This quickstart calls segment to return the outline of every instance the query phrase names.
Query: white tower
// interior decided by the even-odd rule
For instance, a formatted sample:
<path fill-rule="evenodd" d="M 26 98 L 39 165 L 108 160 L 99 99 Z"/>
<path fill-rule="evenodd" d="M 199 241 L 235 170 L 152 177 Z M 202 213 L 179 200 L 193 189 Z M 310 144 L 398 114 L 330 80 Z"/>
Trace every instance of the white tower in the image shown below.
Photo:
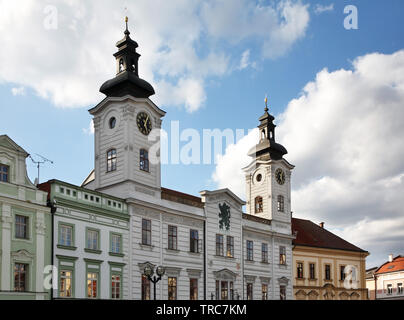
<path fill-rule="evenodd" d="M 268 109 L 266 104 L 264 115 L 259 118 L 260 123 L 258 127 L 260 136 L 258 144 L 250 150 L 248 154 L 254 159 L 248 166 L 243 169 L 246 175 L 246 181 L 247 213 L 271 220 L 289 223 L 291 222 L 291 171 L 294 167 L 282 157 L 288 152 L 283 146 L 275 142 L 275 124 L 273 123 L 274 117 L 268 113 Z"/>

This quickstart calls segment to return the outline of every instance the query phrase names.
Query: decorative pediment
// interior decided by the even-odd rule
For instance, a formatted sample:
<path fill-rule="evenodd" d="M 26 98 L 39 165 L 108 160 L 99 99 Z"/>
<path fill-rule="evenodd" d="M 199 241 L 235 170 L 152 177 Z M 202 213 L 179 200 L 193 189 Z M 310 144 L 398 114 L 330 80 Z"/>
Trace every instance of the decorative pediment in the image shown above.
<path fill-rule="evenodd" d="M 28 252 L 27 250 L 23 249 L 15 252 L 11 252 L 11 257 L 14 259 L 12 260 L 24 261 L 28 262 L 32 261 L 35 255 Z"/>
<path fill-rule="evenodd" d="M 222 280 L 235 280 L 235 279 L 237 276 L 237 274 L 228 269 L 223 269 L 221 270 L 212 272 L 214 273 L 215 279 Z"/>
<path fill-rule="evenodd" d="M 142 274 L 143 274 L 144 270 L 146 266 L 150 267 L 153 271 L 156 265 L 153 264 L 149 262 L 145 262 L 143 263 L 138 263 L 139 269 Z"/>
<path fill-rule="evenodd" d="M 181 272 L 182 268 L 176 267 L 165 267 L 165 274 L 168 276 L 179 276 L 180 272 Z"/>
<path fill-rule="evenodd" d="M 288 285 L 289 281 L 289 279 L 285 277 L 280 277 L 282 278 L 278 278 L 278 283 L 281 285 Z"/>

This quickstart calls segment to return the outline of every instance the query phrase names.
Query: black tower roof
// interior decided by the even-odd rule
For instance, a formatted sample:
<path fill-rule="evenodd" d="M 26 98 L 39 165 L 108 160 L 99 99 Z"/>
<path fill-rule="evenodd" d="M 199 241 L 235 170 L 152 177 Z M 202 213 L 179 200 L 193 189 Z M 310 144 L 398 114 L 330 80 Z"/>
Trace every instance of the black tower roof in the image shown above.
<path fill-rule="evenodd" d="M 100 91 L 101 92 L 108 96 L 115 97 L 120 97 L 128 94 L 140 98 L 147 98 L 155 93 L 153 87 L 146 81 L 139 77 L 138 68 L 138 62 L 140 54 L 135 51 L 138 46 L 137 42 L 131 39 L 127 23 L 129 18 L 125 17 L 126 29 L 124 32 L 124 38 L 116 43 L 118 50 L 114 55 L 117 63 L 117 72 L 115 77 L 107 81 L 101 86 Z"/>
<path fill-rule="evenodd" d="M 276 126 L 273 122 L 275 118 L 270 114 L 268 112 L 267 101 L 267 97 L 265 100 L 266 105 L 264 114 L 259 118 L 260 123 L 258 126 L 260 133 L 260 138 L 259 142 L 255 147 L 251 148 L 247 155 L 264 160 L 272 159 L 275 160 L 280 160 L 286 153 L 287 155 L 287 150 L 280 144 L 275 142 L 275 128 Z"/>

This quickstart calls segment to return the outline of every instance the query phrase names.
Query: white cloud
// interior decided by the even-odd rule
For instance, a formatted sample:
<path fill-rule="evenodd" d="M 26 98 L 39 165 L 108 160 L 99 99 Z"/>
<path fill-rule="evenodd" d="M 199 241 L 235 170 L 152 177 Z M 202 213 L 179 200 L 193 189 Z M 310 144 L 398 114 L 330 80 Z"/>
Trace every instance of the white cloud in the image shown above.
<path fill-rule="evenodd" d="M 21 86 L 19 87 L 13 87 L 11 90 L 11 91 L 13 95 L 13 96 L 17 96 L 22 95 L 22 96 L 26 94 L 25 89 L 25 88 Z"/>
<path fill-rule="evenodd" d="M 328 5 L 325 5 L 317 4 L 315 7 L 314 11 L 316 14 L 320 14 L 325 12 L 329 12 L 334 10 L 334 5 L 333 3 L 327 6 Z"/>
<path fill-rule="evenodd" d="M 94 125 L 93 120 L 91 120 L 88 128 L 84 128 L 82 129 L 85 134 L 92 135 L 94 134 Z"/>
<path fill-rule="evenodd" d="M 239 70 L 243 70 L 249 67 L 251 67 L 255 69 L 257 67 L 257 63 L 255 61 L 251 61 L 250 58 L 250 49 L 246 49 L 242 54 L 238 68 Z"/>
<path fill-rule="evenodd" d="M 2 49 L 0 53 L 0 82 L 8 82 L 34 90 L 38 95 L 60 107 L 79 107 L 93 105 L 104 97 L 97 91 L 104 81 L 114 76 L 114 59 L 112 55 L 116 50 L 114 43 L 123 37 L 123 15 L 128 14 L 131 35 L 139 44 L 139 51 L 142 55 L 139 67 L 141 77 L 152 83 L 156 90 L 155 99 L 164 105 L 183 106 L 189 112 L 199 109 L 206 99 L 205 87 L 208 78 L 224 76 L 235 69 L 229 67 L 229 62 L 235 59 L 232 55 L 239 41 L 248 37 L 263 42 L 273 41 L 264 56 L 285 53 L 295 40 L 302 37 L 308 21 L 307 8 L 298 1 L 280 1 L 277 6 L 253 4 L 245 0 L 228 1 L 218 0 L 208 2 L 176 0 L 169 1 L 159 0 L 138 0 L 135 5 L 124 0 L 112 1 L 101 0 L 95 1 L 61 0 L 52 4 L 57 10 L 57 29 L 45 28 L 44 24 L 49 24 L 50 11 L 45 11 L 48 3 L 32 0 L 9 1 L 0 0 L 0 36 L 2 40 Z M 231 44 L 231 50 L 225 51 L 220 44 L 224 40 Z M 240 32 L 236 42 L 226 35 L 230 30 L 233 34 Z M 225 9 L 218 12 L 207 11 L 210 7 Z M 174 88 L 174 97 L 170 97 L 171 93 L 163 87 Z M 222 20 L 232 20 L 229 24 L 222 24 Z M 275 39 L 278 30 L 283 34 Z M 300 16 L 306 16 L 302 24 Z M 222 38 L 216 44 L 213 39 Z M 128 7 L 128 12 L 123 11 L 123 7 Z"/>
<path fill-rule="evenodd" d="M 331 72 L 325 69 L 318 73 L 315 80 L 306 85 L 300 97 L 290 101 L 283 114 L 277 117 L 277 140 L 287 148 L 289 153 L 286 157 L 290 162 L 296 165 L 292 175 L 292 207 L 295 216 L 312 220 L 316 222 L 325 221 L 328 227 L 356 245 L 372 252 L 367 262 L 375 264 L 381 262 L 391 250 L 395 254 L 403 250 L 404 234 L 404 215 L 402 209 L 404 205 L 404 164 L 402 160 L 404 156 L 404 50 L 388 55 L 374 53 L 359 57 L 354 61 L 352 70 L 339 70 Z M 234 179 L 233 173 L 246 164 L 245 156 L 248 150 L 258 140 L 249 139 L 247 143 L 228 147 L 226 153 L 220 160 L 213 176 L 219 187 L 230 186 L 240 196 L 244 196 L 244 179 Z"/>

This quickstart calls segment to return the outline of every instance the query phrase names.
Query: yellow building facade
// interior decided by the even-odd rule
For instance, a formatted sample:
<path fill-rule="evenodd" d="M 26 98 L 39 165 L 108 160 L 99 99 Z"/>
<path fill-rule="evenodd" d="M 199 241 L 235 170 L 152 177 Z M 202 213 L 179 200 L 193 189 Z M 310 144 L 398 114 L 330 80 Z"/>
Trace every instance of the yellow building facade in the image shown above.
<path fill-rule="evenodd" d="M 296 237 L 293 248 L 293 277 L 294 299 L 299 300 L 367 300 L 368 296 L 365 279 L 366 271 L 366 258 L 370 253 L 357 247 L 326 230 L 323 225 L 318 225 L 308 220 L 297 219 L 293 218 L 292 227 Z"/>

